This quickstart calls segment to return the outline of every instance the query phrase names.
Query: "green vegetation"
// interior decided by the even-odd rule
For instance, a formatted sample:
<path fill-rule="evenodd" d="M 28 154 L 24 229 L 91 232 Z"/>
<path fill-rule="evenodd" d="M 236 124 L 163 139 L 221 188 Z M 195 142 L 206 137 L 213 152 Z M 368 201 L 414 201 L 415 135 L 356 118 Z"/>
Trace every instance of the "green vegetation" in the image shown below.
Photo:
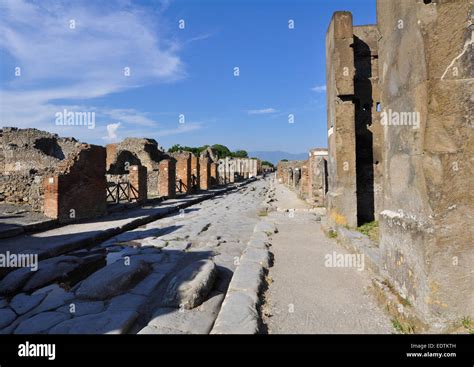
<path fill-rule="evenodd" d="M 467 317 L 463 317 L 461 321 L 461 325 L 470 333 L 468 334 L 474 334 L 474 325 L 473 325 L 471 320 L 470 317 L 466 316 Z"/>
<path fill-rule="evenodd" d="M 406 334 L 414 334 L 414 327 L 408 324 L 409 325 L 404 326 L 398 319 L 395 318 L 391 320 L 393 328 L 399 333 Z"/>
<path fill-rule="evenodd" d="M 378 242 L 379 240 L 379 225 L 378 221 L 371 221 L 373 222 L 366 223 L 356 229 L 359 231 L 359 232 L 367 236 L 373 241 Z"/>
<path fill-rule="evenodd" d="M 337 232 L 331 229 L 330 231 L 329 229 L 328 236 L 330 238 L 337 238 L 337 234 L 338 236 Z"/>
<path fill-rule="evenodd" d="M 262 161 L 262 165 L 264 165 L 268 166 L 272 168 L 275 168 L 273 164 L 271 162 L 267 161 Z"/>
<path fill-rule="evenodd" d="M 233 158 L 248 158 L 248 153 L 244 150 L 238 150 L 233 152 L 223 145 L 217 144 L 211 145 L 213 146 L 206 145 L 199 147 L 195 147 L 183 146 L 176 144 L 168 149 L 168 152 L 171 153 L 181 151 L 188 151 L 192 153 L 197 156 L 203 151 L 210 147 L 214 150 L 219 158 L 224 158 L 228 157 Z"/>

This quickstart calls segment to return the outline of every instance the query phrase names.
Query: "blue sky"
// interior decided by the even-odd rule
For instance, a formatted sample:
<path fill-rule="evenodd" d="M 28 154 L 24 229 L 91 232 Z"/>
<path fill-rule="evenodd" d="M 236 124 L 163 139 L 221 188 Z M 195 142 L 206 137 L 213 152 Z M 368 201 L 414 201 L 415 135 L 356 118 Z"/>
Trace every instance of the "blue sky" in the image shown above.
<path fill-rule="evenodd" d="M 177 143 L 192 146 L 220 143 L 234 149 L 273 151 L 277 150 L 298 153 L 327 144 L 325 84 L 325 34 L 333 12 L 339 10 L 352 11 L 355 25 L 375 23 L 375 0 L 198 0 L 138 1 L 125 0 L 91 1 L 44 0 L 40 1 L 0 0 L 0 126 L 32 127 L 57 133 L 62 136 L 73 136 L 82 141 L 103 145 L 131 136 L 154 138 L 165 148 Z M 76 112 L 95 112 L 95 127 L 56 125 L 56 113 L 65 110 Z M 294 115 L 294 123 L 288 123 L 288 114 Z M 287 27 L 290 19 L 294 21 L 294 30 Z M 240 75 L 234 76 L 234 67 L 239 67 Z M 184 123 L 179 123 L 179 115 L 184 115 Z M 180 20 L 184 20 L 184 29 L 180 29 Z M 123 75 L 127 67 L 130 72 L 129 76 Z"/>

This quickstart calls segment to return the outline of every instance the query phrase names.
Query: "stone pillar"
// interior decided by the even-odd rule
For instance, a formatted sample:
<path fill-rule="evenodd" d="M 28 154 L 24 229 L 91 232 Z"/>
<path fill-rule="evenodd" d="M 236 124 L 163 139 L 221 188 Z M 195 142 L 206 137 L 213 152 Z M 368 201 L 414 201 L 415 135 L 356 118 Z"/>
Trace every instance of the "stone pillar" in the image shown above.
<path fill-rule="evenodd" d="M 308 161 L 304 161 L 301 167 L 300 189 L 300 196 L 303 198 L 307 198 L 309 195 L 310 190 L 309 173 L 309 168 Z"/>
<path fill-rule="evenodd" d="M 111 165 L 115 162 L 117 154 L 117 144 L 109 144 L 107 145 L 106 146 L 106 171 L 108 171 L 109 170 Z"/>
<path fill-rule="evenodd" d="M 159 185 L 158 189 L 159 195 L 163 197 L 174 198 L 176 195 L 176 168 L 174 159 L 164 159 L 159 162 L 159 170 L 158 185 Z"/>
<path fill-rule="evenodd" d="M 200 186 L 198 187 L 202 190 L 207 190 L 210 188 L 211 184 L 211 164 L 209 158 L 205 157 L 201 158 L 200 157 L 199 168 L 200 166 L 199 175 L 200 173 L 199 182 Z"/>
<path fill-rule="evenodd" d="M 214 162 L 210 163 L 210 172 L 211 182 L 211 186 L 216 186 L 219 184 L 218 169 L 218 164 Z"/>
<path fill-rule="evenodd" d="M 199 157 L 195 156 L 193 153 L 191 156 L 191 182 L 195 184 L 195 189 L 198 189 L 200 186 L 200 181 L 199 183 L 200 177 L 200 161 Z"/>
<path fill-rule="evenodd" d="M 229 183 L 233 183 L 235 182 L 235 178 L 236 162 L 233 160 L 228 160 L 228 167 Z"/>
<path fill-rule="evenodd" d="M 134 166 L 130 166 L 128 175 L 130 186 L 130 197 L 131 201 L 143 202 L 147 200 L 147 168 L 144 166 L 132 165 Z"/>
<path fill-rule="evenodd" d="M 187 152 L 181 152 L 173 155 L 176 160 L 176 179 L 181 181 L 184 186 L 183 189 L 183 193 L 191 193 L 191 153 Z"/>
<path fill-rule="evenodd" d="M 357 227 L 356 167 L 355 126 L 355 110 L 352 98 L 354 94 L 354 55 L 352 46 L 354 42 L 351 12 L 336 12 L 333 16 L 326 37 L 326 49 L 327 61 L 326 68 L 327 90 L 328 138 L 329 189 L 327 205 L 328 213 L 328 223 L 333 226 L 337 225 Z"/>
<path fill-rule="evenodd" d="M 326 191 L 326 169 L 325 165 L 327 154 L 327 149 L 323 148 L 314 148 L 309 153 L 309 197 L 312 202 L 318 206 L 324 206 L 324 199 Z"/>
<path fill-rule="evenodd" d="M 227 172 L 226 170 L 227 166 L 226 160 L 222 159 L 220 159 L 218 165 L 218 181 L 220 185 L 224 185 L 228 183 Z"/>

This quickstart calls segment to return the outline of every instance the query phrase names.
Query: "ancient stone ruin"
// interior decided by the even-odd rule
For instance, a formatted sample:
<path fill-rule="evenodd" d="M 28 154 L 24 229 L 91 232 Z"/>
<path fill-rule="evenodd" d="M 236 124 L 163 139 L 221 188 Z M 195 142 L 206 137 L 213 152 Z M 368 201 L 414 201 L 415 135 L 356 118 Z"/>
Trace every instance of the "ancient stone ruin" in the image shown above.
<path fill-rule="evenodd" d="M 472 47 L 472 5 L 468 0 L 450 1 L 389 1 L 377 0 L 377 26 L 354 26 L 350 12 L 335 12 L 327 33 L 327 92 L 328 114 L 328 192 L 327 196 L 328 224 L 333 228 L 347 226 L 353 228 L 374 220 L 379 222 L 380 236 L 378 253 L 380 270 L 389 280 L 398 293 L 412 305 L 422 320 L 433 325 L 447 325 L 473 312 L 474 299 L 465 296 L 471 293 L 473 281 L 471 267 L 474 257 L 472 226 L 465 226 L 466 218 L 470 218 L 474 201 L 469 191 L 474 179 L 469 158 L 473 153 L 472 129 L 473 93 L 472 75 L 474 68 L 473 55 L 466 51 Z"/>
<path fill-rule="evenodd" d="M 288 187 L 296 192 L 300 198 L 304 199 L 313 204 L 320 207 L 324 206 L 328 187 L 327 180 L 327 149 L 323 148 L 314 148 L 308 153 L 309 159 L 302 161 L 280 161 L 277 166 L 277 178 L 279 182 L 284 184 Z"/>
<path fill-rule="evenodd" d="M 72 138 L 61 138 L 54 134 L 34 129 L 3 128 L 0 132 L 1 143 L 0 150 L 0 166 L 1 172 L 0 197 L 3 202 L 12 204 L 27 205 L 29 210 L 41 212 L 51 218 L 66 222 L 104 214 L 106 210 L 105 199 L 105 149 L 98 146 L 83 144 Z"/>
<path fill-rule="evenodd" d="M 143 200 L 147 198 L 160 197 L 173 197 L 175 194 L 174 177 L 172 177 L 175 172 L 175 163 L 173 159 L 164 152 L 158 149 L 158 144 L 154 139 L 138 138 L 126 138 L 123 142 L 106 145 L 107 153 L 107 173 L 109 182 L 117 182 L 117 180 L 128 181 L 128 175 L 132 166 L 144 167 L 135 169 L 134 171 L 139 170 L 146 179 L 146 186 L 142 182 L 140 191 L 137 185 L 133 186 L 135 190 L 139 190 L 137 195 Z M 171 180 L 174 184 L 169 184 Z"/>

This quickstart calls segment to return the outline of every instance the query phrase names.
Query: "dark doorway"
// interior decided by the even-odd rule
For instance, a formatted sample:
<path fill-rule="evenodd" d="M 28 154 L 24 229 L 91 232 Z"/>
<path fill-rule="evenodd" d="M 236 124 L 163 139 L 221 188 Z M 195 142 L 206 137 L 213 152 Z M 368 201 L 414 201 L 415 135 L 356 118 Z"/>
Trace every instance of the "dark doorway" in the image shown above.
<path fill-rule="evenodd" d="M 370 47 L 364 42 L 357 37 L 354 37 L 354 55 L 355 65 L 354 92 L 356 144 L 356 176 L 357 198 L 357 215 L 358 225 L 374 221 L 374 183 L 373 150 L 373 138 L 372 133 L 368 128 L 372 123 L 372 112 L 374 104 L 372 97 L 372 60 Z"/>

